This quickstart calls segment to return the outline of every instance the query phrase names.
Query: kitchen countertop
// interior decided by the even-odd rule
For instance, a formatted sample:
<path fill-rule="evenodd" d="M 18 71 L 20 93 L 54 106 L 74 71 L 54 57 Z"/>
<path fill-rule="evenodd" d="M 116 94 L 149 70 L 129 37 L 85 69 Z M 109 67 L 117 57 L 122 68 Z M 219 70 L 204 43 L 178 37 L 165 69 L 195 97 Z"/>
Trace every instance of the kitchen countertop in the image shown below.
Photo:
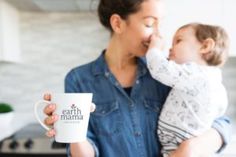
<path fill-rule="evenodd" d="M 13 118 L 9 124 L 8 125 L 4 125 L 4 127 L 0 125 L 1 134 L 0 135 L 0 141 L 8 137 L 9 137 L 15 133 L 19 130 L 31 123 L 35 122 L 35 120 L 33 116 L 32 118 L 32 113 L 25 113 L 15 112 L 13 116 Z"/>
<path fill-rule="evenodd" d="M 28 125 L 32 123 L 35 123 L 35 119 L 36 118 L 32 117 L 32 113 L 24 113 L 16 112 L 11 122 L 6 128 L 6 126 L 4 127 L 0 126 L 1 133 L 0 136 L 0 141 L 6 138 L 11 136 L 12 135 L 16 132 Z M 224 151 L 216 157 L 235 157 L 236 155 L 236 149 L 235 151 L 236 145 L 236 133 L 232 136 L 232 140 L 231 141 Z"/>

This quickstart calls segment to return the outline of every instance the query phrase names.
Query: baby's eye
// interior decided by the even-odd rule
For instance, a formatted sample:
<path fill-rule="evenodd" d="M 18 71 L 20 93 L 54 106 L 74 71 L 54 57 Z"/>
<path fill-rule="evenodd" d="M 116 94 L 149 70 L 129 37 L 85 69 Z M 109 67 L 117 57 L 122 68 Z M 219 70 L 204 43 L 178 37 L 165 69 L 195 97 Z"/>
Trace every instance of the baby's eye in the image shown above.
<path fill-rule="evenodd" d="M 181 39 L 177 39 L 176 42 L 177 43 L 181 42 L 182 40 Z"/>

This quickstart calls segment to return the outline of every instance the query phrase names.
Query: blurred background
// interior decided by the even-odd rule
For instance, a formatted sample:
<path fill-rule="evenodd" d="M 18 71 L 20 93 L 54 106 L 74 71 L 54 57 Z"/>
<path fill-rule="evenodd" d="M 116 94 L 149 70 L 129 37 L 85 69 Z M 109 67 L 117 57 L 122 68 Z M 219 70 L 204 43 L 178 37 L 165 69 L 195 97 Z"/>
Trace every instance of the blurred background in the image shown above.
<path fill-rule="evenodd" d="M 11 139 L 10 144 L 16 139 L 28 136 L 34 137 L 40 127 L 35 125 L 36 121 L 33 114 L 33 106 L 36 101 L 41 99 L 44 92 L 63 92 L 64 77 L 71 68 L 91 61 L 98 57 L 101 52 L 106 46 L 109 39 L 109 32 L 102 27 L 98 20 L 96 10 L 99 0 L 0 0 L 0 102 L 5 102 L 11 104 L 14 109 L 14 118 L 9 126 L 0 128 L 7 132 L 0 136 L 0 140 L 18 133 L 19 137 Z M 232 157 L 236 155 L 232 148 L 235 148 L 236 122 L 236 43 L 236 30 L 236 21 L 232 19 L 236 16 L 236 2 L 232 0 L 180 0 L 176 1 L 170 0 L 166 0 L 166 14 L 163 22 L 161 26 L 161 31 L 167 42 L 167 50 L 170 46 L 172 37 L 178 27 L 189 22 L 199 22 L 219 25 L 225 28 L 230 36 L 231 42 L 230 57 L 227 63 L 223 68 L 223 80 L 228 92 L 229 102 L 229 106 L 226 114 L 230 117 L 233 124 L 233 136 L 231 144 L 222 156 L 227 157 Z M 7 150 L 5 145 L 3 145 L 3 151 Z M 44 131 L 42 129 L 39 134 L 43 135 Z M 27 129 L 22 132 L 22 128 Z M 35 135 L 31 135 L 33 131 Z"/>

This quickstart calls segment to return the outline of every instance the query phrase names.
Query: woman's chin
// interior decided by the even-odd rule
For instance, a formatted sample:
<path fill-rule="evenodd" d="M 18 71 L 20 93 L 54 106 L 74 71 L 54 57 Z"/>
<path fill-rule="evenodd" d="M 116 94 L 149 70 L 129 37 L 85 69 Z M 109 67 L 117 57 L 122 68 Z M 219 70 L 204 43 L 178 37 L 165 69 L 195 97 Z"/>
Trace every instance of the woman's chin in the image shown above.
<path fill-rule="evenodd" d="M 150 42 L 146 41 L 144 42 L 142 42 L 143 48 L 144 46 L 147 50 L 148 49 Z"/>
<path fill-rule="evenodd" d="M 140 53 L 139 57 L 143 57 L 147 54 L 148 48 L 144 48 L 144 50 Z"/>

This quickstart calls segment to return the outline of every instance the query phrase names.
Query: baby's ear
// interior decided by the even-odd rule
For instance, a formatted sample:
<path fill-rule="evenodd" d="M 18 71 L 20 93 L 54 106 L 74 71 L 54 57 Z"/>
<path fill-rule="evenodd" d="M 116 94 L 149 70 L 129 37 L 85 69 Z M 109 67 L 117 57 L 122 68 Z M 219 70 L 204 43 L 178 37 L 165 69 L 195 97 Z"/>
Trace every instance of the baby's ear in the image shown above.
<path fill-rule="evenodd" d="M 215 46 L 215 42 L 212 38 L 208 38 L 206 39 L 202 42 L 202 46 L 200 50 L 201 53 L 204 54 L 211 52 L 211 50 L 213 50 Z"/>

